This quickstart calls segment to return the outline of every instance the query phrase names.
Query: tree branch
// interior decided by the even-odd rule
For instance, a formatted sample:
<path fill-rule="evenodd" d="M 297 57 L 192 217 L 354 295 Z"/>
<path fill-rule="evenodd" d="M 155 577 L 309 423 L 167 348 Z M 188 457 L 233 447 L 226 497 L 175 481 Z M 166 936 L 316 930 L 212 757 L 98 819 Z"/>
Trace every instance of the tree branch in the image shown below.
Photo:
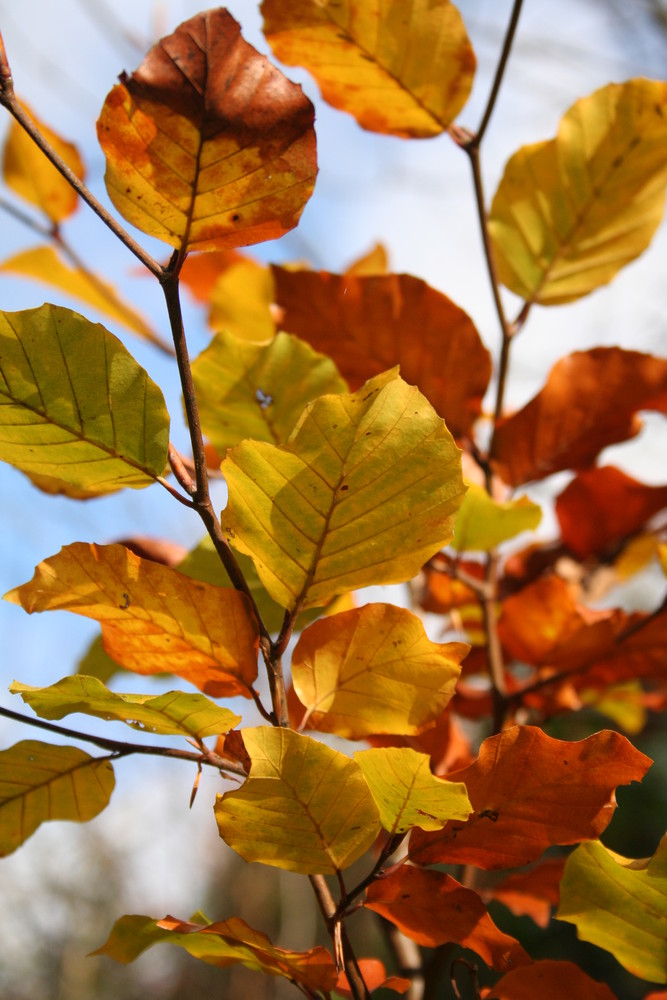
<path fill-rule="evenodd" d="M 357 961 L 342 920 L 337 915 L 337 906 L 323 875 L 309 875 L 309 879 L 317 900 L 321 912 L 333 941 L 335 952 L 338 934 L 342 947 L 342 953 L 343 967 L 347 977 L 354 1000 L 370 1000 L 370 995 Z"/>
<path fill-rule="evenodd" d="M 514 0 L 513 8 L 511 13 L 494 79 L 483 116 L 476 133 L 471 139 L 469 145 L 479 147 L 481 143 L 493 113 L 502 82 L 507 63 L 512 47 L 522 5 L 523 0 Z"/>

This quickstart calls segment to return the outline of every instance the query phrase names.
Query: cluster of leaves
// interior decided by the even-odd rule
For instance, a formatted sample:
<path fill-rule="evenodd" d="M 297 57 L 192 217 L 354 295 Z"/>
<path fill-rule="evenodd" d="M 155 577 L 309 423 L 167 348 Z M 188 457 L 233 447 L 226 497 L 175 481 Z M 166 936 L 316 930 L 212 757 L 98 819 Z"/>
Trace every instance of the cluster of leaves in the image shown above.
<path fill-rule="evenodd" d="M 334 947 L 287 952 L 239 919 L 122 917 L 99 952 L 126 963 L 157 942 L 171 942 L 213 966 L 239 964 L 293 982 L 305 996 L 366 996 L 379 985 L 416 996 L 420 970 L 394 976 L 376 959 L 356 959 L 347 919 L 360 906 L 376 913 L 425 950 L 457 942 L 495 973 L 483 995 L 492 1000 L 613 996 L 570 961 L 537 961 L 495 925 L 485 907 L 492 898 L 546 926 L 560 887 L 559 915 L 643 980 L 667 983 L 667 837 L 650 860 L 632 861 L 611 853 L 598 839 L 613 816 L 616 787 L 642 779 L 651 762 L 618 732 L 606 730 L 575 743 L 554 739 L 542 729 L 554 716 L 593 704 L 631 734 L 666 703 L 667 607 L 644 613 L 590 609 L 590 598 L 657 558 L 667 565 L 663 520 L 667 487 L 651 487 L 596 462 L 603 447 L 635 436 L 642 409 L 667 413 L 667 361 L 616 347 L 579 352 L 559 360 L 532 401 L 510 416 L 503 407 L 510 346 L 534 307 L 572 301 L 603 285 L 647 247 L 662 217 L 667 179 L 667 84 L 642 79 L 606 86 L 567 110 L 553 139 L 521 148 L 510 160 L 486 217 L 478 158 L 519 14 L 516 3 L 486 114 L 476 134 L 453 124 L 471 89 L 476 62 L 460 13 L 449 1 L 374 6 L 305 0 L 263 0 L 264 32 L 278 60 L 310 69 L 327 100 L 373 131 L 414 139 L 447 132 L 470 160 L 503 339 L 492 418 L 481 409 L 495 366 L 471 319 L 454 302 L 416 277 L 389 273 L 381 248 L 340 274 L 262 265 L 237 248 L 279 237 L 297 224 L 317 173 L 313 108 L 300 89 L 248 45 L 225 10 L 202 12 L 164 39 L 108 94 L 98 124 L 109 196 L 123 219 L 174 248 L 167 266 L 155 261 L 88 192 L 77 153 L 17 101 L 5 53 L 0 60 L 0 101 L 14 117 L 3 156 L 6 186 L 42 213 L 45 244 L 3 262 L 2 269 L 49 282 L 169 351 L 145 321 L 71 250 L 60 229 L 82 197 L 158 280 L 165 294 L 193 455 L 176 452 L 161 391 L 112 332 L 57 304 L 0 316 L 1 458 L 26 474 L 39 489 L 80 499 L 158 483 L 201 518 L 208 536 L 183 562 L 123 545 L 71 544 L 39 565 L 32 580 L 5 595 L 29 613 L 62 608 L 100 622 L 104 651 L 119 670 L 179 676 L 202 692 L 135 695 L 112 692 L 99 676 L 77 673 L 47 687 L 11 685 L 48 728 L 75 711 L 190 740 L 195 750 L 166 750 L 94 737 L 104 756 L 30 740 L 0 753 L 0 852 L 8 855 L 48 819 L 90 819 L 106 807 L 114 785 L 113 759 L 136 752 L 164 752 L 244 779 L 214 803 L 220 837 L 243 858 L 310 876 Z M 537 527 L 542 512 L 521 490 L 564 469 L 575 473 L 555 503 L 559 537 L 518 551 L 505 543 Z M 180 309 L 180 282 L 208 306 L 211 343 L 190 365 Z M 353 593 L 367 585 L 410 582 L 411 609 L 384 603 L 358 604 Z M 255 703 L 267 725 L 238 728 L 242 719 L 215 701 L 239 695 Z M 433 642 L 423 629 L 422 612 L 432 613 L 462 641 Z M 229 493 L 222 515 L 213 509 L 208 482 L 221 468 Z M 524 301 L 516 320 L 505 317 L 500 282 Z M 347 755 L 311 733 L 371 743 Z M 364 879 L 346 886 L 344 871 L 373 849 Z M 259 659 L 267 670 L 272 705 L 264 705 L 257 686 Z M 518 869 L 488 887 L 479 872 Z M 554 845 L 577 845 L 567 858 L 543 854 Z M 294 632 L 289 688 L 282 662 Z"/>

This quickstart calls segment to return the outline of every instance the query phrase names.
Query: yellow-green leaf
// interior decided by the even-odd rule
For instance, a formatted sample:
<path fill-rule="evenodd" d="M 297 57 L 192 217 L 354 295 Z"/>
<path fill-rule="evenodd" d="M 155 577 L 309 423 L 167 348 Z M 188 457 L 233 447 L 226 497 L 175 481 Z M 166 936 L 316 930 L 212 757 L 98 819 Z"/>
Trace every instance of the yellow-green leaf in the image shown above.
<path fill-rule="evenodd" d="M 460 662 L 470 648 L 462 643 L 434 643 L 426 635 L 421 620 L 406 609 L 388 604 L 369 604 L 364 607 L 340 613 L 314 623 L 302 633 L 292 656 L 292 681 L 299 699 L 306 708 L 306 719 L 312 728 L 353 739 L 375 734 L 414 735 L 433 725 L 451 699 L 461 670 Z"/>
<path fill-rule="evenodd" d="M 124 76 L 106 98 L 98 124 L 98 137 L 106 158 L 106 186 L 113 204 L 131 224 L 179 249 L 207 251 L 247 245 L 279 237 L 295 226 L 313 189 L 317 169 L 312 105 L 299 88 L 242 39 L 237 22 L 221 8 L 197 14 L 152 48 L 134 74 Z"/>
<path fill-rule="evenodd" d="M 83 656 L 78 662 L 76 670 L 79 675 L 93 676 L 105 684 L 115 675 L 122 672 L 124 668 L 104 651 L 101 635 L 97 635 L 92 641 Z"/>
<path fill-rule="evenodd" d="M 416 752 L 410 748 L 377 748 L 355 752 L 354 757 L 361 768 L 379 812 L 382 826 L 392 834 L 403 833 L 416 826 L 426 830 L 439 830 L 450 820 L 465 821 L 473 810 L 463 783 L 450 782 L 431 773 L 429 755 Z"/>
<path fill-rule="evenodd" d="M 502 502 L 494 501 L 482 487 L 470 484 L 456 521 L 452 546 L 459 551 L 469 550 L 488 551 L 523 531 L 534 530 L 539 525 L 541 518 L 541 508 L 526 497 Z"/>
<path fill-rule="evenodd" d="M 124 964 L 131 962 L 152 945 L 164 942 L 182 947 L 192 956 L 214 966 L 223 967 L 238 964 L 265 974 L 284 977 L 293 982 L 301 983 L 312 991 L 329 993 L 337 980 L 337 972 L 331 955 L 324 947 L 316 947 L 306 952 L 292 952 L 274 947 L 267 936 L 255 930 L 239 918 L 203 925 L 195 920 L 199 913 L 189 922 L 181 921 L 169 916 L 159 921 L 140 915 L 125 916 L 116 921 L 107 942 L 92 954 L 105 955 Z"/>
<path fill-rule="evenodd" d="M 221 837 L 247 861 L 255 861 L 304 874 L 332 874 L 349 866 L 371 846 L 380 829 L 377 809 L 359 766 L 343 754 L 292 730 L 260 727 L 243 729 L 243 740 L 251 761 L 250 774 L 241 788 L 217 797 L 215 812 Z"/>
<path fill-rule="evenodd" d="M 78 674 L 69 676 L 50 686 L 36 687 L 15 681 L 9 688 L 11 693 L 20 695 L 40 718 L 58 720 L 72 713 L 81 713 L 98 717 L 108 721 L 115 720 L 124 722 L 136 729 L 158 734 L 176 734 L 197 738 L 226 733 L 241 721 L 241 717 L 211 701 L 203 695 L 172 691 L 155 696 L 111 692 L 102 682 L 93 677 Z"/>
<path fill-rule="evenodd" d="M 593 943 L 613 954 L 617 961 L 637 977 L 659 983 L 667 983 L 667 835 L 664 835 L 653 858 L 639 861 L 629 860 L 610 851 L 597 841 L 582 844 L 568 857 L 560 889 L 560 905 L 556 917 L 576 925 L 579 938 Z"/>
<path fill-rule="evenodd" d="M 203 430 L 220 455 L 245 438 L 282 444 L 287 440 L 307 403 L 324 394 L 345 392 L 348 386 L 339 374 L 333 361 L 290 334 L 280 333 L 268 344 L 262 345 L 245 342 L 230 334 L 220 332 L 210 345 L 194 362 L 192 368 Z"/>
<path fill-rule="evenodd" d="M 4 148 L 2 169 L 4 181 L 16 194 L 38 208 L 54 223 L 60 223 L 71 215 L 77 208 L 78 196 L 72 187 L 52 164 L 18 123 L 12 118 Z M 38 119 L 22 101 L 22 107 L 45 138 L 80 180 L 85 177 L 85 169 L 75 146 L 59 136 Z"/>
<path fill-rule="evenodd" d="M 221 520 L 234 546 L 254 559 L 261 581 L 276 602 L 289 609 L 322 606 L 337 594 L 367 585 L 405 581 L 415 575 L 424 563 L 451 538 L 453 523 L 465 491 L 461 475 L 460 452 L 442 420 L 417 389 L 404 383 L 395 369 L 375 377 L 355 393 L 323 396 L 307 406 L 289 441 L 280 448 L 264 442 L 245 441 L 229 451 L 221 467 L 229 487 L 229 502 Z"/>
<path fill-rule="evenodd" d="M 611 281 L 617 272 L 646 249 L 663 215 L 667 174 L 667 83 L 636 78 L 621 84 L 610 84 L 575 103 L 561 120 L 556 139 L 522 147 L 509 161 L 492 205 L 489 224 L 498 275 L 504 284 L 527 301 L 550 305 L 574 300 Z"/>
<path fill-rule="evenodd" d="M 354 116 L 363 129 L 405 137 L 429 137 L 439 134 L 454 120 L 469 96 L 475 69 L 475 57 L 459 10 L 448 0 L 386 0 L 372 4 L 359 0 L 264 0 L 261 9 L 264 16 L 264 33 L 277 58 L 287 64 L 304 66 L 315 76 L 325 101 Z"/>
<path fill-rule="evenodd" d="M 230 588 L 215 587 L 186 577 L 174 569 L 137 556 L 121 545 L 100 546 L 75 542 L 38 565 L 31 581 L 5 595 L 5 599 L 20 605 L 29 613 L 47 610 L 66 610 L 98 621 L 101 625 L 105 650 L 125 668 L 141 674 L 171 673 L 182 677 L 213 697 L 237 695 L 252 698 L 250 688 L 257 675 L 258 628 L 246 596 Z"/>
<path fill-rule="evenodd" d="M 87 304 L 133 332 L 164 350 L 167 349 L 164 341 L 132 306 L 125 302 L 116 290 L 96 274 L 81 267 L 71 267 L 54 247 L 39 246 L 21 252 L 6 259 L 0 264 L 0 272 L 6 272 L 39 281 L 56 288 L 68 295 Z"/>
<path fill-rule="evenodd" d="M 107 806 L 115 783 L 113 768 L 110 760 L 93 758 L 78 748 L 52 745 L 30 740 L 23 741 L 0 753 L 0 858 L 15 851 L 46 820 L 70 820 L 82 822 L 92 819 Z"/>
<path fill-rule="evenodd" d="M 110 493 L 123 487 L 144 488 L 165 470 L 169 435 L 169 419 L 161 391 L 118 340 L 104 328 L 67 309 L 47 304 L 38 308 L 14 313 L 0 313 L 0 459 L 39 479 L 45 479 L 57 490 L 88 495 Z"/>
<path fill-rule="evenodd" d="M 265 343 L 275 335 L 276 326 L 271 310 L 271 305 L 275 300 L 274 282 L 272 271 L 268 266 L 250 258 L 246 258 L 234 263 L 222 272 L 216 281 L 208 298 L 209 308 L 208 323 L 215 332 L 223 330 L 251 343 Z"/>

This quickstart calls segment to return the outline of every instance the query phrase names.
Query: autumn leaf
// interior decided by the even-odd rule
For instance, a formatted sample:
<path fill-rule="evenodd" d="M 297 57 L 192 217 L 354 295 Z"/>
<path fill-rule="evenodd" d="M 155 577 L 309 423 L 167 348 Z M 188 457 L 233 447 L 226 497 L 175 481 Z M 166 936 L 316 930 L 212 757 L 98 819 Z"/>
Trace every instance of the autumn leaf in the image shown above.
<path fill-rule="evenodd" d="M 502 970 L 530 963 L 531 959 L 515 939 L 501 932 L 492 921 L 477 893 L 463 886 L 450 876 L 437 871 L 427 871 L 403 864 L 375 880 L 367 890 L 365 906 L 392 922 L 406 935 L 422 946 L 435 947 L 454 942 L 474 951 L 492 968 Z"/>
<path fill-rule="evenodd" d="M 416 826 L 424 830 L 441 829 L 448 820 L 466 820 L 473 810 L 467 797 L 465 785 L 451 782 L 437 777 L 431 773 L 428 755 L 419 753 L 409 748 L 375 748 L 354 753 L 354 757 L 363 773 L 379 812 L 382 825 L 390 834 L 403 833 Z"/>
<path fill-rule="evenodd" d="M 115 783 L 113 768 L 110 760 L 93 758 L 78 748 L 52 745 L 30 740 L 23 741 L 0 753 L 0 858 L 15 851 L 43 822 L 50 820 L 69 820 L 84 822 L 93 818 L 107 806 Z"/>
<path fill-rule="evenodd" d="M 431 726 L 451 699 L 460 671 L 460 662 L 469 648 L 461 643 L 434 643 L 427 637 L 421 620 L 406 609 L 387 604 L 371 604 L 331 616 L 311 624 L 301 635 L 292 655 L 292 681 L 299 699 L 306 709 L 308 726 L 352 739 L 380 733 L 415 734 Z"/>
<path fill-rule="evenodd" d="M 514 915 L 528 915 L 540 928 L 547 928 L 551 919 L 551 909 L 559 903 L 559 885 L 566 859 L 562 857 L 544 859 L 528 871 L 512 873 L 500 882 L 482 891 L 481 895 L 486 903 L 492 899 L 502 902 Z"/>
<path fill-rule="evenodd" d="M 368 379 L 398 364 L 403 378 L 420 389 L 456 437 L 465 436 L 481 413 L 481 405 L 491 374 L 490 356 L 469 316 L 446 296 L 416 277 L 396 274 L 357 276 L 348 272 L 343 275 L 273 267 L 277 305 L 283 310 L 281 328 L 297 335 L 333 359 L 352 389 L 356 390 Z"/>
<path fill-rule="evenodd" d="M 253 558 L 263 584 L 274 600 L 291 610 L 325 605 L 335 595 L 371 584 L 401 582 L 415 575 L 423 563 L 450 539 L 454 517 L 463 497 L 459 452 L 443 422 L 417 390 L 404 384 L 395 370 L 374 378 L 356 393 L 324 396 L 307 406 L 288 443 L 280 448 L 263 442 L 244 442 L 230 450 L 221 468 L 228 484 L 229 502 L 221 521 L 234 547 Z"/>
<path fill-rule="evenodd" d="M 667 83 L 637 78 L 621 84 L 610 84 L 574 104 L 561 120 L 556 138 L 520 148 L 508 164 L 490 210 L 489 228 L 499 280 L 528 302 L 546 305 L 572 301 L 611 281 L 619 270 L 645 250 L 662 218 L 667 180 L 664 150 L 667 139 Z"/>
<path fill-rule="evenodd" d="M 635 436 L 642 426 L 636 413 L 640 410 L 654 410 L 667 414 L 667 360 L 615 347 L 573 353 L 559 360 L 551 371 L 542 390 L 519 411 L 500 422 L 495 435 L 494 468 L 509 485 L 517 486 L 532 480 L 539 480 L 564 469 L 583 469 L 591 466 L 602 449 Z"/>
<path fill-rule="evenodd" d="M 519 533 L 537 528 L 541 519 L 541 508 L 526 497 L 501 502 L 493 500 L 482 487 L 470 483 L 456 521 L 452 546 L 459 551 L 488 551 Z"/>
<path fill-rule="evenodd" d="M 385 275 L 389 273 L 389 262 L 388 253 L 384 245 L 380 243 L 376 243 L 369 251 L 356 259 L 346 267 L 345 272 L 346 276 L 354 276 L 358 277 L 369 276 Z"/>
<path fill-rule="evenodd" d="M 454 609 L 476 604 L 479 600 L 477 592 L 468 584 L 455 577 L 460 568 L 471 578 L 480 582 L 483 580 L 484 568 L 481 563 L 468 560 L 454 559 L 445 553 L 441 553 L 423 569 L 420 589 L 418 593 L 419 606 L 425 611 L 437 614 L 448 614 Z"/>
<path fill-rule="evenodd" d="M 414 736 L 399 736 L 394 734 L 374 735 L 367 737 L 373 747 L 407 747 L 429 756 L 431 772 L 440 776 L 470 763 L 473 758 L 469 739 L 461 727 L 457 719 L 450 710 L 451 705 L 438 717 L 434 726 Z"/>
<path fill-rule="evenodd" d="M 377 809 L 359 766 L 350 758 L 312 739 L 289 730 L 262 727 L 242 729 L 243 742 L 251 760 L 250 774 L 241 788 L 217 797 L 215 811 L 221 837 L 247 861 L 255 861 L 304 874 L 332 874 L 349 866 L 371 846 L 380 829 Z"/>
<path fill-rule="evenodd" d="M 72 713 L 78 712 L 108 720 L 118 720 L 142 731 L 161 734 L 177 734 L 198 739 L 227 732 L 240 723 L 241 717 L 211 701 L 203 695 L 172 691 L 156 696 L 110 692 L 97 678 L 78 674 L 64 678 L 55 684 L 45 687 L 36 687 L 14 681 L 9 689 L 11 693 L 20 695 L 40 718 L 58 720 Z"/>
<path fill-rule="evenodd" d="M 566 961 L 542 960 L 508 973 L 488 992 L 486 1000 L 534 1000 L 539 996 L 554 1000 L 617 1000 L 607 985 L 593 980 L 576 965 Z"/>
<path fill-rule="evenodd" d="M 410 0 L 399 5 L 368 6 L 358 1 L 342 4 L 329 0 L 263 0 L 264 33 L 277 58 L 288 65 L 305 66 L 315 78 L 325 101 L 350 114 L 367 130 L 404 137 L 428 137 L 440 134 L 455 118 L 470 95 L 476 60 L 459 11 L 449 0 Z"/>
<path fill-rule="evenodd" d="M 221 455 L 245 438 L 281 445 L 287 441 L 307 403 L 324 394 L 346 392 L 347 386 L 330 359 L 316 352 L 307 344 L 288 334 L 280 333 L 270 342 L 262 345 L 245 342 L 230 334 L 220 332 L 206 350 L 193 362 L 192 369 L 202 425 L 205 434 Z"/>
<path fill-rule="evenodd" d="M 561 900 L 556 918 L 575 924 L 579 938 L 592 943 L 612 953 L 619 963 L 637 977 L 657 983 L 667 983 L 667 835 L 664 835 L 653 858 L 637 861 L 622 858 L 597 841 L 580 845 L 568 858 L 561 884 Z"/>
<path fill-rule="evenodd" d="M 330 991 L 338 978 L 332 956 L 325 948 L 317 947 L 305 952 L 292 952 L 274 947 L 267 936 L 255 930 L 239 917 L 204 925 L 180 920 L 170 916 L 158 921 L 143 915 L 123 916 L 115 923 L 107 942 L 91 954 L 104 955 L 124 964 L 132 962 L 146 949 L 158 943 L 168 943 L 184 948 L 190 955 L 213 966 L 224 967 L 239 964 L 253 970 L 299 983 L 313 991 Z"/>
<path fill-rule="evenodd" d="M 615 786 L 641 780 L 652 762 L 622 736 L 606 730 L 579 742 L 565 742 L 551 738 L 536 727 L 514 726 L 484 741 L 477 760 L 468 767 L 448 774 L 448 780 L 464 782 L 475 811 L 466 823 L 448 823 L 441 832 L 427 833 L 417 829 L 412 832 L 410 857 L 420 864 L 441 863 L 472 864 L 488 870 L 521 866 L 535 860 L 550 846 L 597 838 L 609 823 L 616 806 L 614 792 Z"/>
<path fill-rule="evenodd" d="M 410 987 L 412 981 L 403 977 L 391 976 L 387 977 L 385 968 L 381 960 L 370 958 L 363 958 L 358 960 L 358 966 L 369 994 L 380 988 L 391 990 L 400 994 L 406 993 Z M 333 992 L 347 1000 L 354 1000 L 354 995 L 350 987 L 346 973 L 341 970 Z"/>
<path fill-rule="evenodd" d="M 14 193 L 36 207 L 47 216 L 52 223 L 57 224 L 65 220 L 77 209 L 78 195 L 69 183 L 51 163 L 16 120 L 11 119 L 3 152 L 2 172 L 4 181 Z M 25 103 L 20 102 L 24 111 L 37 127 L 42 135 L 80 180 L 85 177 L 85 169 L 76 147 L 71 143 L 63 139 L 37 118 Z"/>
<path fill-rule="evenodd" d="M 264 343 L 273 338 L 276 332 L 276 324 L 272 308 L 275 298 L 273 275 L 269 267 L 249 258 L 242 258 L 223 271 L 215 282 L 208 299 L 209 310 L 208 317 L 209 326 L 215 331 L 224 331 L 251 343 Z"/>
<path fill-rule="evenodd" d="M 52 488 L 76 496 L 106 494 L 124 487 L 143 488 L 153 483 L 165 470 L 170 423 L 161 392 L 113 334 L 70 310 L 47 304 L 35 309 L 12 313 L 0 313 L 0 411 L 2 418 L 0 458 Z"/>
<path fill-rule="evenodd" d="M 173 569 L 138 557 L 120 545 L 102 546 L 74 543 L 38 566 L 31 581 L 5 595 L 5 599 L 20 605 L 29 613 L 47 610 L 67 610 L 101 622 L 105 650 L 125 668 L 141 674 L 172 673 L 182 677 L 213 697 L 240 695 L 251 698 L 250 688 L 257 675 L 258 628 L 246 596 L 230 588 L 220 588 L 189 579 Z"/>
<path fill-rule="evenodd" d="M 152 48 L 133 75 L 124 75 L 106 98 L 98 124 L 98 137 L 106 158 L 106 186 L 113 204 L 131 224 L 181 250 L 209 251 L 242 246 L 280 237 L 295 226 L 315 184 L 316 160 L 312 106 L 300 89 L 242 39 L 237 22 L 221 8 L 197 14 Z"/>

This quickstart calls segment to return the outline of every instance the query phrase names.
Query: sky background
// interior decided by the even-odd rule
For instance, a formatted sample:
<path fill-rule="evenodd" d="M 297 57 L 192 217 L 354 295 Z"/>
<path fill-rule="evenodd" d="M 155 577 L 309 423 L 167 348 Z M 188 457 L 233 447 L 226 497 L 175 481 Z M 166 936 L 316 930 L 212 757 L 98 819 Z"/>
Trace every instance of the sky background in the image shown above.
<path fill-rule="evenodd" d="M 447 137 L 409 142 L 364 133 L 350 117 L 325 106 L 307 72 L 286 68 L 316 104 L 320 174 L 299 228 L 281 241 L 250 249 L 263 259 L 277 262 L 306 258 L 316 267 L 338 271 L 380 241 L 388 248 L 392 270 L 419 275 L 469 311 L 489 349 L 497 354 L 498 329 L 483 262 L 467 159 Z M 644 0 L 526 0 L 500 100 L 481 152 L 488 204 L 510 155 L 522 144 L 553 137 L 560 117 L 574 101 L 607 83 L 641 75 L 664 79 L 667 66 L 667 33 L 659 31 Z M 20 0 L 0 0 L 0 24 L 18 92 L 48 125 L 77 144 L 87 165 L 89 186 L 106 205 L 103 156 L 95 139 L 95 119 L 120 70 L 133 71 L 152 41 L 201 9 L 193 0 Z M 137 906 L 157 914 L 171 910 L 185 916 L 198 904 L 197 887 L 206 876 L 206 863 L 194 870 L 188 860 L 193 837 L 211 849 L 219 842 L 209 813 L 216 782 L 208 775 L 192 814 L 185 811 L 193 776 L 187 768 L 170 765 L 168 787 L 159 761 L 132 761 L 117 767 L 119 785 L 110 808 L 95 822 L 115 844 L 129 836 Z M 0 593 L 29 580 L 37 563 L 74 540 L 107 543 L 129 535 L 153 535 L 193 546 L 202 535 L 198 521 L 157 486 L 84 503 L 41 495 L 17 470 L 0 465 Z M 538 390 L 552 364 L 568 351 L 611 344 L 665 354 L 667 298 L 667 230 L 663 224 L 649 251 L 605 288 L 571 306 L 535 309 L 513 348 L 507 402 L 512 408 L 523 404 Z M 1 677 L 3 690 L 15 677 L 28 684 L 48 684 L 70 672 L 98 630 L 94 624 L 63 612 L 29 618 L 20 608 L 0 602 Z M 147 315 L 158 330 L 168 335 L 161 292 L 84 205 L 64 229 L 72 245 Z M 475 128 L 481 116 L 511 4 L 500 0 L 463 0 L 459 5 L 477 54 L 478 70 L 472 96 L 458 123 Z M 607 451 L 603 457 L 651 483 L 665 482 L 666 420 L 649 414 L 640 439 Z M 79 834 L 56 824 L 39 831 L 2 869 L 18 898 L 53 851 L 75 852 Z M 104 321 L 125 343 L 165 393 L 177 445 L 186 448 L 179 391 L 172 364 L 157 351 Z M 35 284 L 0 273 L 0 308 L 26 309 L 47 300 L 80 307 Z M 232 0 L 228 5 L 250 43 L 268 53 L 255 0 Z M 37 242 L 36 235 L 5 214 L 0 215 L 0 260 Z M 209 340 L 201 311 L 186 300 L 186 321 L 193 357 Z M 4 746 L 39 734 L 0 720 L 0 743 Z M 148 690 L 144 680 L 123 677 L 121 690 Z M 168 256 L 161 245 L 140 234 L 140 240 L 154 256 Z M 131 738 L 130 729 L 114 723 L 103 730 L 112 737 Z M 94 724 L 75 716 L 69 722 L 93 732 Z M 0 693 L 0 703 L 21 710 L 15 698 Z M 177 803 L 177 813 L 164 822 L 168 799 Z M 217 489 L 217 506 L 224 505 L 224 491 Z M 509 314 L 519 309 L 508 294 Z M 8 124 L 0 116 L 0 137 Z M 130 838 L 127 815 L 134 816 Z"/>

